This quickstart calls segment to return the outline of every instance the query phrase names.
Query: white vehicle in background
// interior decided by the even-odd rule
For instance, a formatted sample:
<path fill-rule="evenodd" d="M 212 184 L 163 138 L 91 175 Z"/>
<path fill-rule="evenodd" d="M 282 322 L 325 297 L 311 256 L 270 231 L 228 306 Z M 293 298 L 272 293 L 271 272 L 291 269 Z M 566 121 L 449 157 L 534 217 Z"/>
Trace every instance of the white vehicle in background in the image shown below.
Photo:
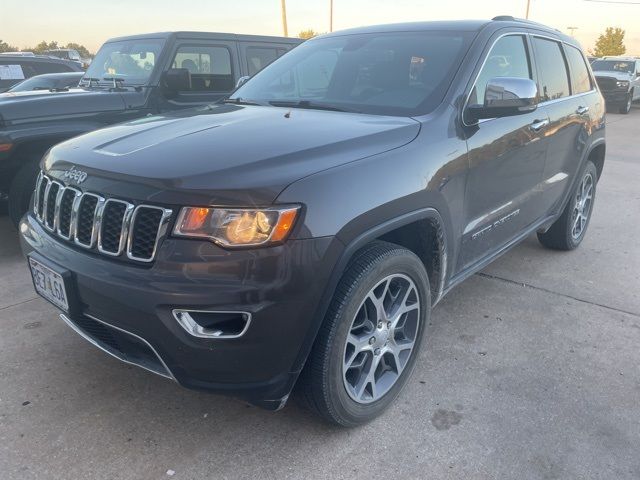
<path fill-rule="evenodd" d="M 594 60 L 591 64 L 596 80 L 605 99 L 608 110 L 617 111 L 623 114 L 629 113 L 633 102 L 640 100 L 640 60 L 634 57 L 614 56 L 607 56 Z"/>

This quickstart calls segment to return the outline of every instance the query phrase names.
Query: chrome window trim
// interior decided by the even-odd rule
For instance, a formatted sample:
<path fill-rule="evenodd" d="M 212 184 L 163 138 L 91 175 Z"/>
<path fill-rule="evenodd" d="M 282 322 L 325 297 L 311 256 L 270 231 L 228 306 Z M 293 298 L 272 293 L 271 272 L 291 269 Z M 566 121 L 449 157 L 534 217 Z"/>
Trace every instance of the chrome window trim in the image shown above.
<path fill-rule="evenodd" d="M 164 236 L 167 230 L 169 221 L 172 214 L 172 210 L 161 207 L 143 204 L 142 204 L 135 207 L 131 218 L 128 236 L 126 253 L 128 258 L 132 260 L 148 263 L 154 261 L 160 238 Z M 152 253 L 149 258 L 136 257 L 132 252 L 133 234 L 137 215 L 142 208 L 156 209 L 161 211 L 162 215 L 156 234 L 154 246 Z"/>
<path fill-rule="evenodd" d="M 40 214 L 39 213 L 38 218 L 43 225 L 44 226 L 46 222 L 45 221 L 46 216 L 47 202 L 48 194 L 51 182 L 49 178 L 45 176 L 44 178 L 47 182 L 47 184 L 45 188 L 43 201 L 42 206 L 42 210 Z"/>
<path fill-rule="evenodd" d="M 82 247 L 86 249 L 91 249 L 95 246 L 97 234 L 97 230 L 101 227 L 97 222 L 101 208 L 104 204 L 105 199 L 99 195 L 88 192 L 84 192 L 81 196 L 76 205 L 74 205 L 74 209 L 72 213 L 72 217 L 75 217 L 76 222 L 74 226 L 74 244 Z M 85 197 L 94 197 L 98 200 L 94 210 L 90 243 L 86 244 L 78 240 L 77 231 L 77 223 L 79 216 L 79 210 Z"/>
<path fill-rule="evenodd" d="M 522 36 L 529 37 L 530 41 L 534 37 L 538 37 L 554 41 L 564 45 L 574 46 L 569 43 L 560 39 L 536 33 L 522 32 L 513 31 L 502 34 L 493 41 L 488 51 L 489 54 L 498 41 L 504 37 L 509 36 Z M 468 107 L 469 100 L 472 92 L 475 87 L 479 77 L 488 59 L 488 54 L 483 60 L 481 66 L 476 75 L 469 91 L 466 96 L 462 111 L 462 122 L 463 126 L 470 127 L 486 122 L 495 120 L 495 118 L 482 119 L 472 124 L 467 124 L 464 118 L 464 113 Z M 556 99 L 540 102 L 536 106 L 545 106 L 567 100 L 577 98 L 584 95 L 592 94 L 597 92 L 597 86 L 595 85 L 590 91 L 577 94 L 572 94 L 568 96 Z M 529 51 L 530 57 L 535 57 L 535 53 Z M 527 43 L 527 49 L 529 46 Z M 594 80 L 592 83 L 596 83 Z"/>
<path fill-rule="evenodd" d="M 66 240 L 71 240 L 74 236 L 75 232 L 74 229 L 75 225 L 74 208 L 79 199 L 82 195 L 81 191 L 73 187 L 65 187 L 61 195 L 58 204 L 58 208 L 56 212 L 57 224 L 56 233 L 62 238 Z M 60 217 L 59 219 L 60 208 L 63 196 L 66 191 L 70 191 L 74 192 L 74 197 L 72 203 L 72 208 L 70 216 L 71 216 L 69 228 L 69 233 L 66 237 L 60 230 Z"/>
<path fill-rule="evenodd" d="M 242 311 L 231 311 L 209 310 L 185 309 L 177 308 L 172 310 L 172 315 L 179 325 L 190 335 L 194 337 L 200 338 L 220 340 L 235 339 L 242 337 L 248 330 L 251 324 L 252 319 L 252 315 L 250 312 Z M 208 313 L 231 314 L 240 314 L 246 317 L 246 323 L 242 331 L 236 335 L 215 335 L 215 333 L 207 333 L 205 329 L 198 324 L 191 316 L 190 313 Z"/>
<path fill-rule="evenodd" d="M 134 209 L 134 205 L 125 201 L 117 199 L 109 198 L 105 202 L 100 213 L 99 223 L 100 227 L 98 231 L 97 244 L 97 248 L 100 253 L 111 256 L 116 257 L 121 255 L 127 243 L 129 229 L 130 227 L 130 220 Z M 103 248 L 102 243 L 102 222 L 105 210 L 110 203 L 117 203 L 125 205 L 125 211 L 122 222 L 120 232 L 118 248 L 117 252 L 111 252 Z"/>
<path fill-rule="evenodd" d="M 135 338 L 148 346 L 158 359 L 165 370 L 167 374 L 156 371 L 138 363 L 133 362 L 125 358 L 106 348 L 79 327 L 65 314 L 62 313 L 58 315 L 68 326 L 84 339 L 104 352 L 125 363 L 136 366 L 153 373 L 177 382 L 175 377 L 169 368 L 153 346 L 148 341 L 141 337 L 128 331 L 103 321 L 89 314 L 83 315 L 110 328 L 112 328 Z"/>

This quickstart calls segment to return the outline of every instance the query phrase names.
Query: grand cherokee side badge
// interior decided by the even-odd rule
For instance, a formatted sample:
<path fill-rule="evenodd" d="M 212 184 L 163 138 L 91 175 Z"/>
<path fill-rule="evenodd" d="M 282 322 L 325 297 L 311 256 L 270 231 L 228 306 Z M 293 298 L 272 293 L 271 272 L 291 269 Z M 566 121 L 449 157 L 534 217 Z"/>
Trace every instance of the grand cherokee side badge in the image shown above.
<path fill-rule="evenodd" d="M 74 165 L 63 174 L 64 178 L 74 182 L 79 185 L 85 181 L 88 175 L 86 172 L 80 170 L 75 168 Z"/>

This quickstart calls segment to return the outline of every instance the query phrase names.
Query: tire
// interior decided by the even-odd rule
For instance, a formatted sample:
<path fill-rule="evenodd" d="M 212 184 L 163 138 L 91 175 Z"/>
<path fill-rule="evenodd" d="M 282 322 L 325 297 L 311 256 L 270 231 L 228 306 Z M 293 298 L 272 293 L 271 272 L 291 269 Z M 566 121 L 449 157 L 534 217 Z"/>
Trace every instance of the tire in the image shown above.
<path fill-rule="evenodd" d="M 543 246 L 553 249 L 566 251 L 576 249 L 583 240 L 590 221 L 596 194 L 597 176 L 597 171 L 595 165 L 588 160 L 581 174 L 580 179 L 577 183 L 572 192 L 569 200 L 561 215 L 545 233 L 538 233 L 538 239 Z M 584 189 L 585 185 L 590 188 L 590 199 L 586 202 L 582 202 L 584 191 L 589 196 L 589 190 Z M 576 230 L 578 223 L 576 222 L 580 222 L 580 230 Z M 580 214 L 580 220 L 577 219 Z"/>
<path fill-rule="evenodd" d="M 633 103 L 633 91 L 630 91 L 628 95 L 626 102 L 619 106 L 619 113 L 623 114 L 627 114 L 630 112 L 632 103 Z"/>
<path fill-rule="evenodd" d="M 8 207 L 9 216 L 14 225 L 17 227 L 20 220 L 29 207 L 30 200 L 34 189 L 39 167 L 39 158 L 31 157 L 33 158 L 25 158 L 26 162 L 18 171 L 11 182 L 9 190 Z"/>
<path fill-rule="evenodd" d="M 298 389 L 307 407 L 331 423 L 346 427 L 352 427 L 366 423 L 379 416 L 397 397 L 410 375 L 419 353 L 425 327 L 428 323 L 430 314 L 430 293 L 427 273 L 421 260 L 409 250 L 390 243 L 374 242 L 358 252 L 351 261 L 339 283 L 298 385 Z M 373 298 L 390 315 L 381 317 L 386 321 L 372 320 L 379 317 Z M 401 307 L 407 308 L 406 313 L 399 314 Z"/>

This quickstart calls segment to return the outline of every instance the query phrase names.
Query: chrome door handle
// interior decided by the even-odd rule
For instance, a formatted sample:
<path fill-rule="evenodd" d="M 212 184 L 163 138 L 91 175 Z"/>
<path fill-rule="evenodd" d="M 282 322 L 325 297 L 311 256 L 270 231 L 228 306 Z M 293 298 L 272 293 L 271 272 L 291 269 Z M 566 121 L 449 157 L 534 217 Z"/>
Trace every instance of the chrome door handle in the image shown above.
<path fill-rule="evenodd" d="M 582 115 L 586 114 L 589 111 L 589 107 L 581 106 L 580 105 L 576 111 L 576 112 L 578 115 Z"/>
<path fill-rule="evenodd" d="M 530 126 L 531 130 L 537 132 L 549 124 L 549 119 L 544 119 L 546 120 L 535 120 Z"/>

